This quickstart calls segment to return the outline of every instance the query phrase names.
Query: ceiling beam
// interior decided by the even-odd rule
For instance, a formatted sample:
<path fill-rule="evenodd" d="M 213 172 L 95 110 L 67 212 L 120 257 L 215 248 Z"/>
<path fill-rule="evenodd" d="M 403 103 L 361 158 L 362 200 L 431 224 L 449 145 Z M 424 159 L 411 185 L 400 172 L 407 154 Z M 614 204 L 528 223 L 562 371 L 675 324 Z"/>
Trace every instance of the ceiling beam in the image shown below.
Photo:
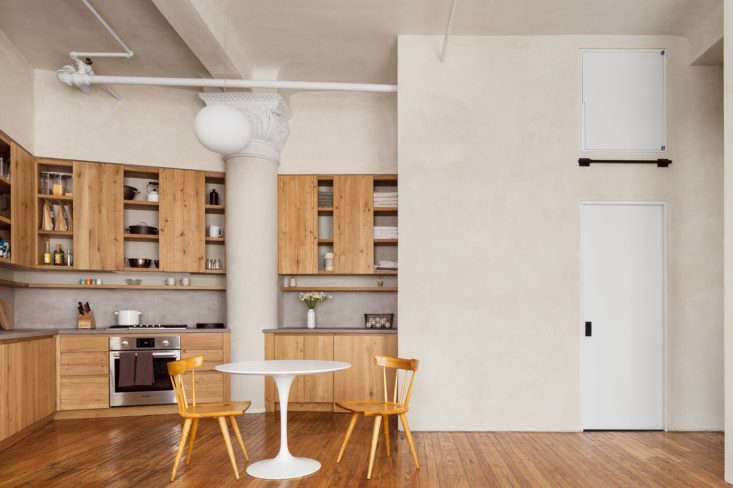
<path fill-rule="evenodd" d="M 242 78 L 241 74 L 226 51 L 211 30 L 191 0 L 151 0 L 154 4 L 211 75 L 215 78 Z"/>
<path fill-rule="evenodd" d="M 723 1 L 720 5 L 708 11 L 705 16 L 699 19 L 691 25 L 687 32 L 690 48 L 690 62 L 694 65 L 722 65 L 723 61 Z"/>

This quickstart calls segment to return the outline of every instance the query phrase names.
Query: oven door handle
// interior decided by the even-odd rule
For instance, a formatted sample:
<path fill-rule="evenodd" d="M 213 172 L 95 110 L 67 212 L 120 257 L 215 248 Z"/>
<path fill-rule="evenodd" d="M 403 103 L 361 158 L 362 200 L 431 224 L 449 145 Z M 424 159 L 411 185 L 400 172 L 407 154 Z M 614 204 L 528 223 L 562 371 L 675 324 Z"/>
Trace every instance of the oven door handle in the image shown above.
<path fill-rule="evenodd" d="M 153 352 L 153 358 L 165 358 L 180 359 L 180 351 L 174 351 L 172 352 Z M 111 352 L 111 357 L 114 359 L 120 359 L 120 352 L 114 351 L 116 352 Z M 136 353 L 141 351 L 123 351 L 126 352 L 131 352 Z"/>

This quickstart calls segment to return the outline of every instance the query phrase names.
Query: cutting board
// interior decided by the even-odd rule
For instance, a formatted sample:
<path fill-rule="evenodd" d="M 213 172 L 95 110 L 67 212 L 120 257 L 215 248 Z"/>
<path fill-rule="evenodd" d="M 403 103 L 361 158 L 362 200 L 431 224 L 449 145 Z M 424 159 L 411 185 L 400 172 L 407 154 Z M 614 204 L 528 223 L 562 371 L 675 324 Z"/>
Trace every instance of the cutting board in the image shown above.
<path fill-rule="evenodd" d="M 12 318 L 9 312 L 9 308 L 8 307 L 4 300 L 0 300 L 0 329 L 9 330 L 13 330 L 13 323 Z"/>

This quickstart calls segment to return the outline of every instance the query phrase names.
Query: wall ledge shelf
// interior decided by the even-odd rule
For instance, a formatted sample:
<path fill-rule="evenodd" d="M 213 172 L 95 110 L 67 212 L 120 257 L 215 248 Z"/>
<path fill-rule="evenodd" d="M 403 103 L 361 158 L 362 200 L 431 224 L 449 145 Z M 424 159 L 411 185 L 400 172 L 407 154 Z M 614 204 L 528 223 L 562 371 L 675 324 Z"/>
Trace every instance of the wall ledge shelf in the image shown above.
<path fill-rule="evenodd" d="M 281 292 L 378 292 L 395 293 L 398 291 L 397 287 L 339 287 L 327 286 L 323 287 L 313 286 L 308 286 L 306 287 L 281 287 Z"/>
<path fill-rule="evenodd" d="M 159 202 L 153 202 L 141 200 L 124 200 L 124 209 L 149 210 L 154 211 L 159 209 Z"/>
<path fill-rule="evenodd" d="M 225 206 L 223 205 L 212 205 L 208 204 L 206 205 L 205 206 L 205 213 L 214 214 L 224 214 L 225 212 Z"/>

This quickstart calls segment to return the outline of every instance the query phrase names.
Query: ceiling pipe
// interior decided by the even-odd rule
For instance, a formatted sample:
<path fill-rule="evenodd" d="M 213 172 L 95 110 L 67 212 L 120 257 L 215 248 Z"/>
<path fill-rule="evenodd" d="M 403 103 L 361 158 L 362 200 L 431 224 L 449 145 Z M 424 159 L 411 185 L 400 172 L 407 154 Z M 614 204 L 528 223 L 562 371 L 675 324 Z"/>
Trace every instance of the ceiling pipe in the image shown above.
<path fill-rule="evenodd" d="M 158 77 L 114 76 L 92 75 L 85 72 L 76 70 L 71 66 L 67 66 L 57 71 L 57 79 L 69 86 L 79 88 L 83 91 L 88 90 L 91 85 L 129 85 L 183 87 L 212 88 L 258 88 L 304 90 L 352 91 L 382 93 L 392 93 L 397 92 L 397 85 L 387 84 L 316 82 L 292 81 L 269 81 L 234 79 L 211 79 Z"/>
<path fill-rule="evenodd" d="M 87 7 L 96 18 L 105 28 L 125 52 L 85 52 L 73 51 L 68 54 L 74 61 L 78 63 L 82 62 L 82 58 L 101 58 L 132 58 L 134 54 L 133 52 L 112 28 L 95 8 L 88 0 L 81 0 L 83 4 Z"/>
<path fill-rule="evenodd" d="M 451 8 L 445 30 L 442 46 L 440 57 L 441 64 L 445 59 L 447 47 L 448 40 L 449 36 L 452 31 L 452 25 L 456 8 L 457 0 L 452 0 Z"/>

